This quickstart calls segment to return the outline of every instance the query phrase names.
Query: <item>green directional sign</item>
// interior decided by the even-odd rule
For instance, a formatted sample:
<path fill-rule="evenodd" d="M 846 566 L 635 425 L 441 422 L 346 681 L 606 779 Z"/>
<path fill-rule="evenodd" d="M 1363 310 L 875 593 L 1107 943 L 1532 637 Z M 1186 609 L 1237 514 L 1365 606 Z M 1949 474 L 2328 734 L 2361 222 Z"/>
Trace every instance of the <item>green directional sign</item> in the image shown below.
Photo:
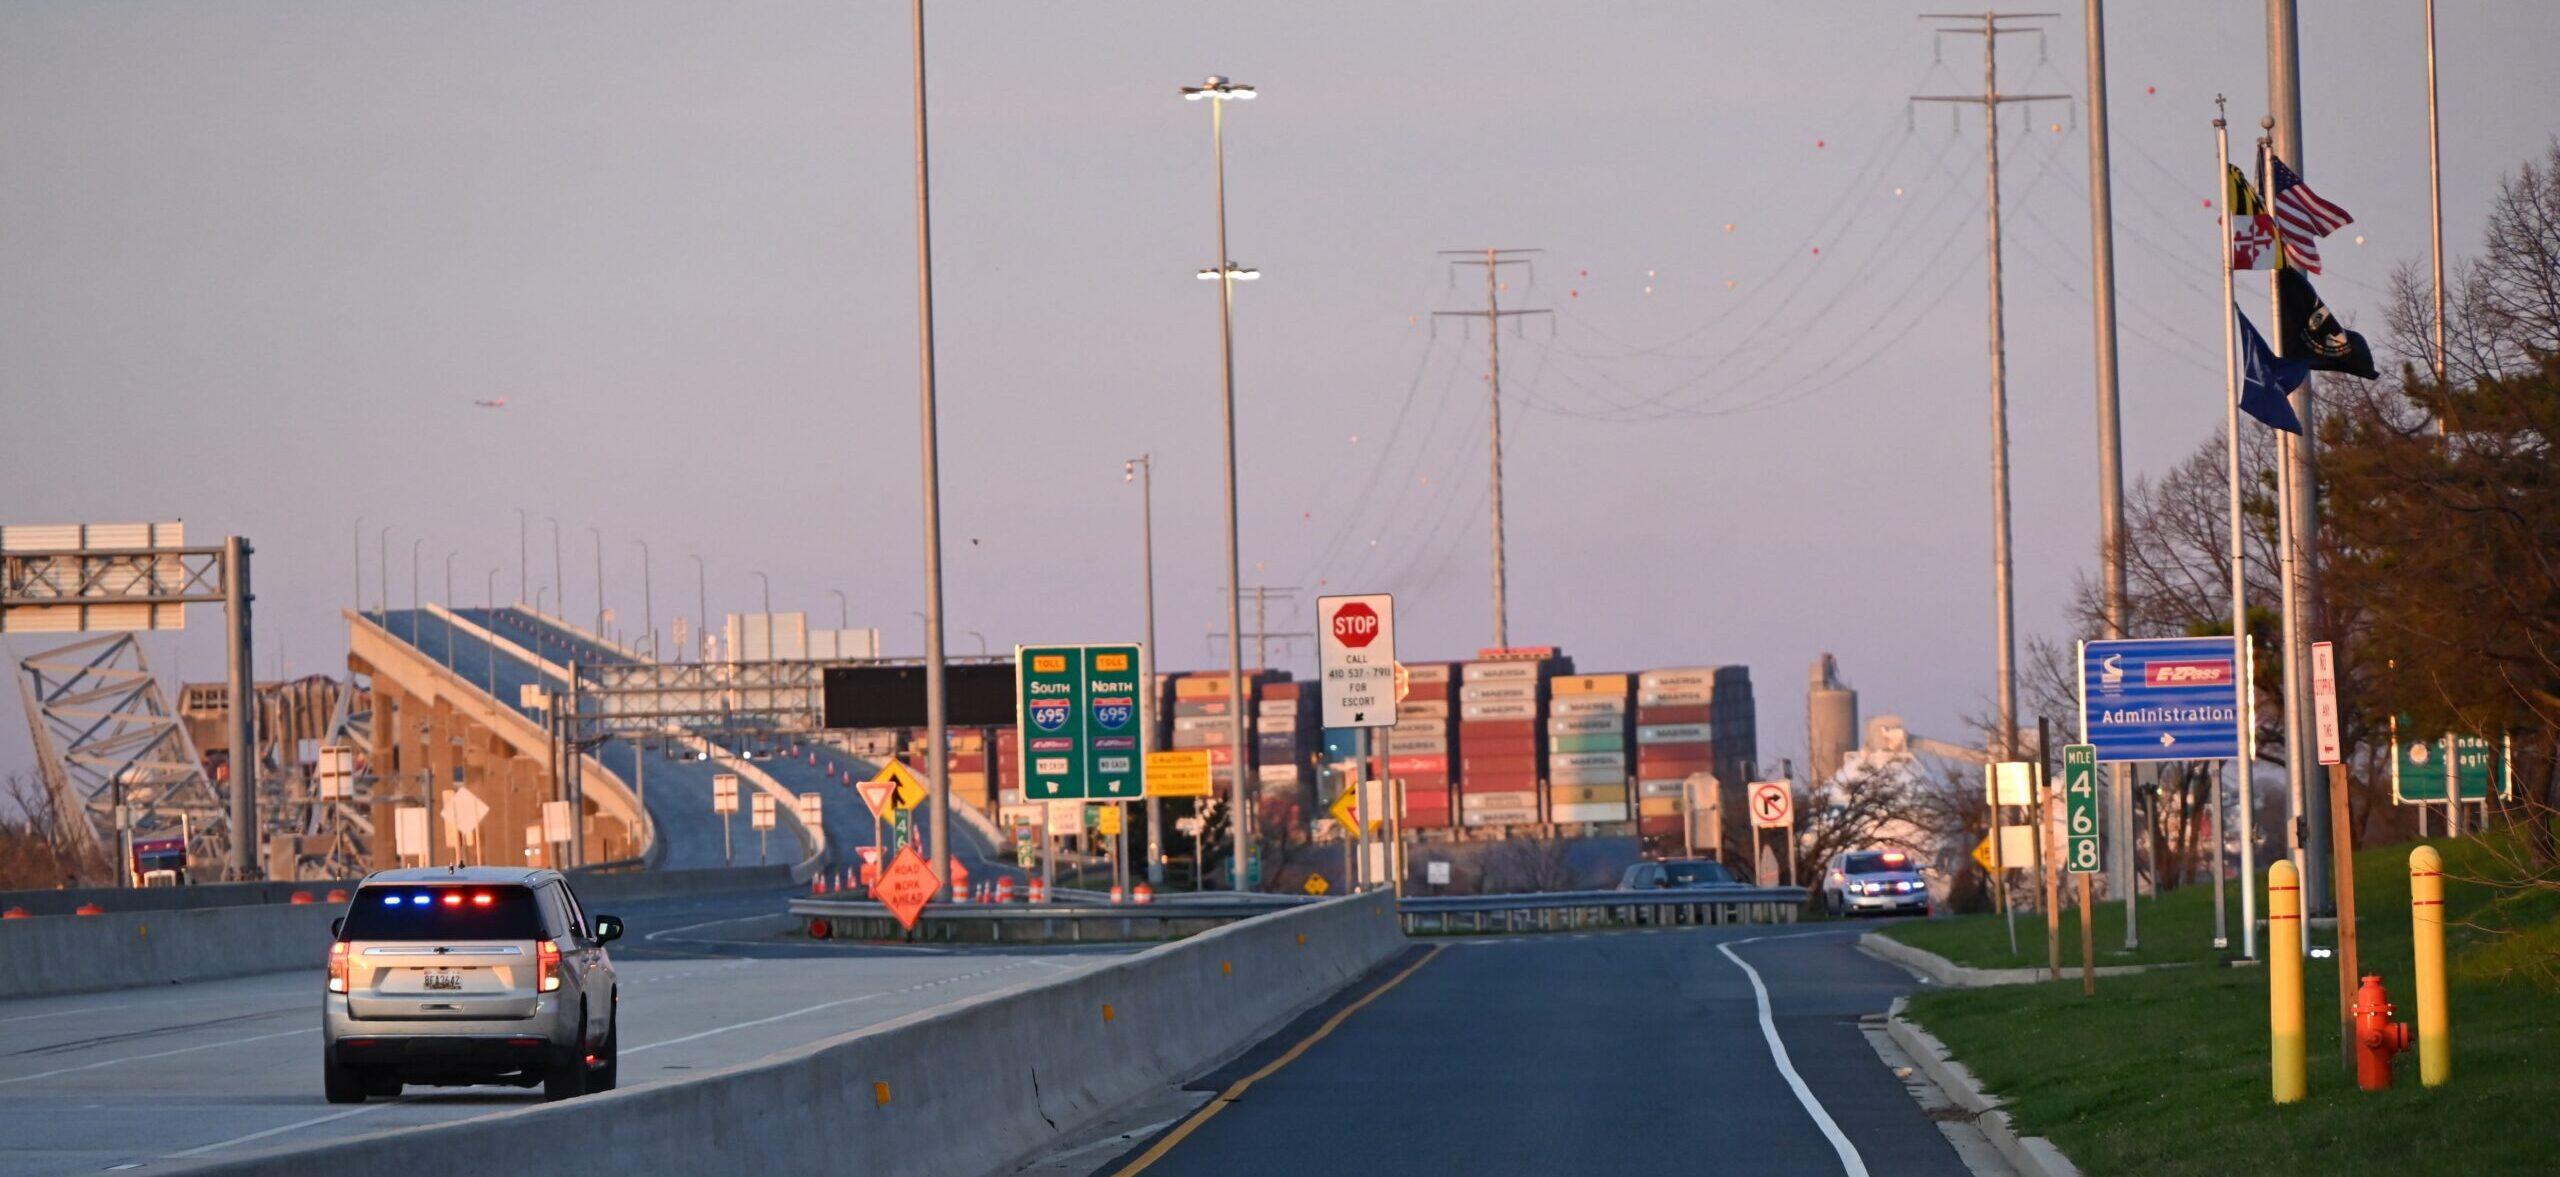
<path fill-rule="evenodd" d="M 2393 729 L 2393 795 L 2398 803 L 2440 802 L 2446 798 L 2446 737 L 2420 738 L 2406 732 L 2395 718 Z M 2506 758 L 2499 743 L 2466 734 L 2452 738 L 2458 760 L 2458 777 L 2463 801 L 2483 800 L 2495 793 L 2500 796 L 2511 796 L 2512 782 L 2507 779 Z"/>
<path fill-rule="evenodd" d="M 2103 870 L 2100 848 L 2100 800 L 2097 779 L 2097 749 L 2091 744 L 2073 744 L 2063 748 L 2065 776 L 2065 825 L 2066 843 L 2065 870 L 2072 873 L 2097 873 Z"/>
<path fill-rule="evenodd" d="M 1151 715 L 1149 678 L 1142 646 L 1130 644 L 1095 646 L 1032 646 L 1017 649 L 1017 694 L 1025 801 L 1076 800 L 1135 800 L 1144 797 L 1143 752 Z"/>

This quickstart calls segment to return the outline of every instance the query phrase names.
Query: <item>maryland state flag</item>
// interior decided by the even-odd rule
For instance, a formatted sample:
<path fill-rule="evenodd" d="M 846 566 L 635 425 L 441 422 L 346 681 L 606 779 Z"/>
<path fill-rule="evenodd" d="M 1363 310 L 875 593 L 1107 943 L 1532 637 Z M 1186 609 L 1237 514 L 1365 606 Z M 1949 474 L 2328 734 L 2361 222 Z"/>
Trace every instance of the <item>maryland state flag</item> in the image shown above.
<path fill-rule="evenodd" d="M 2236 165 L 2228 167 L 2226 200 L 2232 229 L 2231 268 L 2237 271 L 2268 268 L 2276 264 L 2277 240 L 2274 220 L 2244 172 Z"/>
<path fill-rule="evenodd" d="M 2303 362 L 2309 369 L 2343 372 L 2371 380 L 2379 375 L 2366 339 L 2338 322 L 2298 267 L 2288 265 L 2278 268 L 2277 279 L 2279 317 L 2276 327 L 2282 336 L 2285 359 Z"/>

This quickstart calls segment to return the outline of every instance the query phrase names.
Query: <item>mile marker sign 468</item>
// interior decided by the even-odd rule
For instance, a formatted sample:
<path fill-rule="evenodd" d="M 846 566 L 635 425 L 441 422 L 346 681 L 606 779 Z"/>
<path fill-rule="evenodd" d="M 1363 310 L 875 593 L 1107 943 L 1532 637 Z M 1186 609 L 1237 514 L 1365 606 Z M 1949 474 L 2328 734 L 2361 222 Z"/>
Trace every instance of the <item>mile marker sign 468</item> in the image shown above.
<path fill-rule="evenodd" d="M 1318 602 L 1320 671 L 1323 726 L 1330 728 L 1372 728 L 1393 726 L 1397 720 L 1396 662 L 1392 595 L 1386 594 L 1319 597 Z"/>

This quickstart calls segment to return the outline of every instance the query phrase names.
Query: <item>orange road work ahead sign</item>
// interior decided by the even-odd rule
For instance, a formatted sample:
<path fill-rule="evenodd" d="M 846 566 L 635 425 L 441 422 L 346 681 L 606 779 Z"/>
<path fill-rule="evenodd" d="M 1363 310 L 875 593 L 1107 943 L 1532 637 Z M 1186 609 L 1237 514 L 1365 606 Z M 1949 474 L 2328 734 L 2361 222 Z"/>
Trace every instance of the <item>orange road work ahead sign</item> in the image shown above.
<path fill-rule="evenodd" d="M 921 854 L 911 844 L 903 849 L 874 887 L 874 896 L 887 907 L 903 928 L 911 930 L 921 913 L 940 888 L 941 881 Z"/>

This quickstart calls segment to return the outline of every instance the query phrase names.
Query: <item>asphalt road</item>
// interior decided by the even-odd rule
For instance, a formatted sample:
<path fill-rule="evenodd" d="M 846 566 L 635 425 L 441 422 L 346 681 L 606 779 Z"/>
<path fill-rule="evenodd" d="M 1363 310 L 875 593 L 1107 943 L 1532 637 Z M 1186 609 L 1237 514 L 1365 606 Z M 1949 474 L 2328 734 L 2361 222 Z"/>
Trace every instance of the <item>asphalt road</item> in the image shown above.
<path fill-rule="evenodd" d="M 414 1088 L 400 1098 L 349 1107 L 328 1105 L 320 1093 L 318 1021 L 322 982 L 316 949 L 311 970 L 178 986 L 0 1002 L 0 1175 L 151 1169 L 158 1163 L 489 1114 L 539 1101 L 539 1091 L 510 1088 Z M 1079 970 L 1125 948 L 905 949 L 784 940 L 781 893 L 747 893 L 615 904 L 632 930 L 611 950 L 623 983 L 621 1082 L 627 1087 L 663 1082 L 757 1058 L 960 998 Z"/>
<path fill-rule="evenodd" d="M 1444 949 L 1188 1133 L 1143 1169 L 1149 1177 L 1238 1177 L 1251 1174 L 1561 1174 L 1565 1173 L 1966 1174 L 1953 1147 L 1863 1036 L 1857 1021 L 1915 986 L 1908 974 L 1856 952 L 1853 932 L 1773 928 L 1705 928 L 1505 938 L 1422 939 L 1415 953 Z M 1292 1025 L 1227 1068 L 1188 1085 L 1180 1106 L 1195 1106 L 1308 1039 L 1329 1016 L 1419 959 L 1411 956 Z M 1118 1174 L 1179 1128 L 1160 1120 L 1093 1173 Z M 1745 964 L 1767 990 L 1766 1016 Z"/>

